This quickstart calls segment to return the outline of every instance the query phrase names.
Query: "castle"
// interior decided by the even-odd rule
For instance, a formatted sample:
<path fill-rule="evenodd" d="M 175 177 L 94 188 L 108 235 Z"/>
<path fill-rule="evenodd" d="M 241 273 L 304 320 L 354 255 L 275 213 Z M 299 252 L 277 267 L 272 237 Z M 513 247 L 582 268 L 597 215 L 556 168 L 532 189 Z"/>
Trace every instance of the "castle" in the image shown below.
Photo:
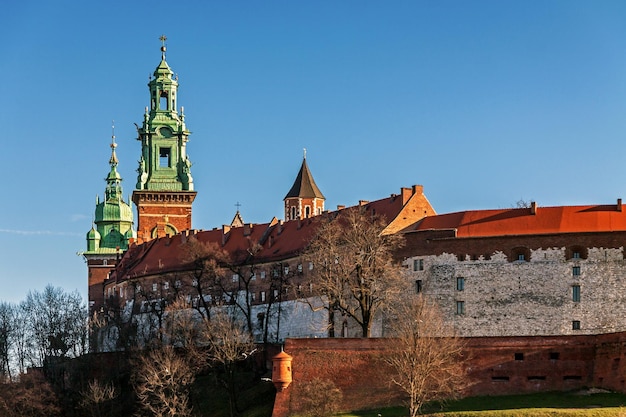
<path fill-rule="evenodd" d="M 396 256 L 407 268 L 415 290 L 435 297 L 446 317 L 462 336 L 513 336 L 597 334 L 621 331 L 626 328 L 626 297 L 623 288 L 626 217 L 621 200 L 612 205 L 541 207 L 533 202 L 529 207 L 436 214 L 420 186 L 414 186 L 373 202 L 359 201 L 360 206 L 387 219 L 386 233 L 402 233 L 408 243 Z M 200 242 L 213 242 L 232 255 L 245 252 L 253 242 L 262 248 L 254 256 L 254 279 L 247 288 L 255 317 L 261 317 L 268 300 L 277 301 L 280 296 L 265 277 L 293 275 L 289 286 L 307 287 L 306 267 L 299 264 L 298 255 L 315 231 L 315 216 L 326 215 L 324 196 L 314 180 L 305 156 L 295 180 L 284 199 L 284 221 L 275 218 L 264 224 L 246 224 L 238 210 L 229 226 L 203 231 L 192 230 L 192 204 L 196 195 L 187 148 L 189 136 L 182 107 L 177 111 L 178 84 L 167 62 L 163 45 L 160 61 L 149 84 L 150 107 L 145 109 L 142 125 L 137 130 L 141 148 L 136 186 L 131 198 L 137 209 L 137 232 L 133 231 L 133 214 L 128 201 L 124 201 L 113 135 L 104 200 L 97 200 L 93 226 L 87 235 L 87 250 L 83 253 L 89 268 L 89 301 L 92 312 L 102 308 L 106 298 L 117 296 L 123 304 L 133 299 L 138 286 L 160 292 L 174 283 L 165 282 L 185 268 L 180 249 L 191 235 Z M 324 322 L 325 317 L 313 317 L 323 313 L 307 311 L 295 301 L 281 297 L 282 306 L 283 329 L 274 328 L 275 338 L 324 336 L 324 332 L 303 324 L 307 320 Z M 344 336 L 353 336 L 350 322 L 337 323 Z M 379 327 L 376 335 L 385 335 Z M 250 260 L 238 259 L 243 265 Z"/>

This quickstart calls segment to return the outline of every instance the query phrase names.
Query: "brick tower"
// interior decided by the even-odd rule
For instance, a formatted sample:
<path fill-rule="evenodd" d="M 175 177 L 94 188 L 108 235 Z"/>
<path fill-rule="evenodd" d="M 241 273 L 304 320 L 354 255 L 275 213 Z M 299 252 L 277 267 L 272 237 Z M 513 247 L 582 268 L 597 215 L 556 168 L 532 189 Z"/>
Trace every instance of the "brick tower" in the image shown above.
<path fill-rule="evenodd" d="M 285 220 L 291 220 L 308 218 L 320 214 L 324 211 L 324 206 L 325 198 L 317 186 L 311 174 L 306 161 L 306 151 L 305 149 L 302 165 L 294 183 L 284 199 L 285 207 Z"/>
<path fill-rule="evenodd" d="M 150 108 L 146 107 L 142 126 L 138 130 L 138 139 L 142 145 L 142 153 L 139 162 L 137 186 L 133 193 L 132 199 L 137 207 L 137 241 L 142 242 L 167 235 L 174 235 L 181 231 L 191 229 L 192 204 L 196 195 L 190 170 L 191 163 L 187 155 L 186 148 L 190 133 L 185 126 L 184 116 L 182 106 L 180 112 L 176 111 L 178 83 L 166 61 L 165 36 L 162 36 L 162 59 L 148 85 L 150 92 Z"/>

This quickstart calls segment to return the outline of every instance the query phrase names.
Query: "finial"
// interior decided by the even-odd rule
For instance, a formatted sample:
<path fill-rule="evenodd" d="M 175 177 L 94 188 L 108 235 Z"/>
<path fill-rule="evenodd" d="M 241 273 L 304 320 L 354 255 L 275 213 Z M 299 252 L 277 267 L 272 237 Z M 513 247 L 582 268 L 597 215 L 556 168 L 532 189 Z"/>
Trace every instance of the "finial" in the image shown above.
<path fill-rule="evenodd" d="M 306 148 L 303 148 L 303 156 L 305 160 L 306 158 Z"/>
<path fill-rule="evenodd" d="M 237 212 L 239 212 L 239 210 L 241 206 L 241 205 L 238 201 L 235 205 L 237 208 Z"/>
<path fill-rule="evenodd" d="M 165 55 L 166 49 L 165 42 L 167 39 L 167 38 L 164 34 L 162 35 L 161 35 L 159 39 L 161 40 L 162 44 L 161 50 L 162 52 L 162 60 L 165 60 Z"/>
<path fill-rule="evenodd" d="M 113 167 L 113 165 L 117 165 L 118 161 L 118 160 L 115 153 L 115 149 L 117 145 L 115 141 L 115 129 L 114 120 L 112 120 L 112 130 L 111 143 L 110 148 L 111 146 L 112 152 L 111 157 L 109 162 Z"/>

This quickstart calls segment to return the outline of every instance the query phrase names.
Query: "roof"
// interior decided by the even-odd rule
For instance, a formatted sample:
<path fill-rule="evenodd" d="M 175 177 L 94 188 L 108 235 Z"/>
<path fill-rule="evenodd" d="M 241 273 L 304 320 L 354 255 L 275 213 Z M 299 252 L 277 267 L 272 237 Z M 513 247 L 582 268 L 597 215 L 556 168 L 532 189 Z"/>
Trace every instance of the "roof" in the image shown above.
<path fill-rule="evenodd" d="M 241 227 L 222 226 L 222 228 L 205 231 L 186 231 L 171 237 L 160 238 L 138 245 L 132 245 L 124 255 L 114 273 L 117 281 L 162 273 L 188 270 L 189 266 L 183 263 L 184 256 L 182 244 L 192 235 L 200 242 L 214 242 L 229 254 L 233 263 L 245 262 L 250 247 L 257 243 L 261 245 L 260 251 L 256 253 L 255 260 L 258 264 L 277 262 L 293 258 L 303 251 L 314 236 L 318 227 L 325 218 L 339 214 L 348 208 L 301 220 L 293 220 L 284 222 L 273 219 L 269 223 L 257 224 L 245 224 Z M 411 197 L 393 194 L 388 198 L 361 204 L 367 210 L 385 219 L 389 225 L 413 201 L 420 202 L 423 197 L 419 188 Z"/>
<path fill-rule="evenodd" d="M 482 237 L 493 236 L 593 232 L 626 231 L 626 212 L 621 210 L 621 201 L 616 205 L 557 206 L 553 207 L 539 207 L 506 209 L 465 211 L 425 217 L 408 230 L 418 231 L 442 229 L 456 229 L 456 237 Z"/>
<path fill-rule="evenodd" d="M 304 158 L 299 172 L 293 185 L 285 197 L 285 199 L 294 197 L 299 198 L 316 198 L 325 199 L 325 198 L 317 186 L 311 174 L 306 162 L 306 158 Z"/>

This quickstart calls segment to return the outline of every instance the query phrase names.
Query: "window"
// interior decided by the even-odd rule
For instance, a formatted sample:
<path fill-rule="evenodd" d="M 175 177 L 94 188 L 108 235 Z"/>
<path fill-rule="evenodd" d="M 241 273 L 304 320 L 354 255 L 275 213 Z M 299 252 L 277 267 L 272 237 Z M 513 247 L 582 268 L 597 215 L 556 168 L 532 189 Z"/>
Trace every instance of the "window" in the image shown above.
<path fill-rule="evenodd" d="M 284 269 L 284 275 L 288 275 L 289 274 L 289 270 L 290 270 L 289 266 L 285 266 Z"/>
<path fill-rule="evenodd" d="M 309 270 L 313 270 L 313 263 L 311 262 L 309 262 Z"/>
<path fill-rule="evenodd" d="M 160 110 L 166 110 L 168 109 L 167 102 L 167 95 L 164 91 L 160 97 L 160 101 L 159 106 Z"/>
<path fill-rule="evenodd" d="M 279 294 L 279 292 L 276 288 L 273 292 L 273 294 L 274 298 L 278 298 Z"/>
<path fill-rule="evenodd" d="M 237 274 L 233 274 L 232 277 L 232 282 L 238 282 L 239 278 L 239 275 Z"/>
<path fill-rule="evenodd" d="M 549 359 L 552 360 L 559 360 L 560 355 L 559 352 L 550 352 L 549 355 Z"/>
<path fill-rule="evenodd" d="M 250 279 L 252 280 L 250 281 L 256 280 L 256 274 L 257 273 L 253 272 Z"/>
<path fill-rule="evenodd" d="M 163 288 L 166 290 L 170 289 L 169 288 L 169 282 L 167 281 L 166 280 L 163 284 Z"/>
<path fill-rule="evenodd" d="M 265 271 L 261 271 L 260 273 L 260 277 L 261 279 L 265 279 L 266 275 L 266 272 Z"/>
<path fill-rule="evenodd" d="M 296 217 L 296 207 L 293 207 L 292 205 L 291 210 L 291 218 L 289 219 L 294 220 Z"/>
<path fill-rule="evenodd" d="M 521 253 L 519 254 L 517 254 L 517 260 L 520 261 L 525 261 L 525 254 Z"/>
<path fill-rule="evenodd" d="M 305 206 L 305 218 L 309 218 L 310 217 L 310 213 L 311 211 L 310 206 Z"/>
<path fill-rule="evenodd" d="M 303 271 L 303 267 L 302 264 L 298 264 L 297 267 L 297 271 L 300 275 Z"/>
<path fill-rule="evenodd" d="M 517 361 L 523 361 L 524 359 L 524 354 L 520 352 L 518 352 L 514 354 L 514 359 Z"/>
<path fill-rule="evenodd" d="M 152 291 L 155 292 L 157 291 L 157 283 L 153 283 L 152 286 Z"/>
<path fill-rule="evenodd" d="M 573 285 L 572 288 L 572 301 L 576 302 L 580 302 L 580 295 L 581 297 L 580 289 L 580 285 Z"/>
<path fill-rule="evenodd" d="M 575 259 L 580 259 L 581 257 L 581 255 L 579 251 L 574 251 L 572 254 L 572 258 Z"/>
<path fill-rule="evenodd" d="M 417 280 L 415 281 L 415 285 L 416 293 L 418 294 L 422 292 L 422 280 Z"/>
<path fill-rule="evenodd" d="M 580 266 L 575 266 L 572 268 L 573 276 L 580 276 L 581 274 L 581 270 Z"/>
<path fill-rule="evenodd" d="M 250 302 L 255 302 L 256 298 L 256 294 L 254 292 L 250 292 L 252 293 L 249 293 L 250 298 Z"/>
<path fill-rule="evenodd" d="M 572 330 L 580 330 L 581 328 L 581 324 L 579 320 L 575 320 L 573 321 L 572 322 Z"/>
<path fill-rule="evenodd" d="M 465 279 L 464 277 L 457 277 L 456 287 L 457 291 L 464 291 Z"/>
<path fill-rule="evenodd" d="M 160 148 L 159 151 L 159 166 L 162 167 L 171 167 L 170 163 L 171 149 L 169 148 Z"/>
<path fill-rule="evenodd" d="M 416 271 L 422 271 L 423 269 L 423 259 L 417 259 L 413 261 L 413 270 Z"/>
<path fill-rule="evenodd" d="M 463 301 L 457 301 L 456 304 L 456 314 L 459 315 L 464 315 L 465 313 L 465 302 Z"/>
<path fill-rule="evenodd" d="M 260 300 L 261 302 L 265 302 L 266 300 L 266 293 L 265 291 L 261 291 L 260 294 Z"/>

